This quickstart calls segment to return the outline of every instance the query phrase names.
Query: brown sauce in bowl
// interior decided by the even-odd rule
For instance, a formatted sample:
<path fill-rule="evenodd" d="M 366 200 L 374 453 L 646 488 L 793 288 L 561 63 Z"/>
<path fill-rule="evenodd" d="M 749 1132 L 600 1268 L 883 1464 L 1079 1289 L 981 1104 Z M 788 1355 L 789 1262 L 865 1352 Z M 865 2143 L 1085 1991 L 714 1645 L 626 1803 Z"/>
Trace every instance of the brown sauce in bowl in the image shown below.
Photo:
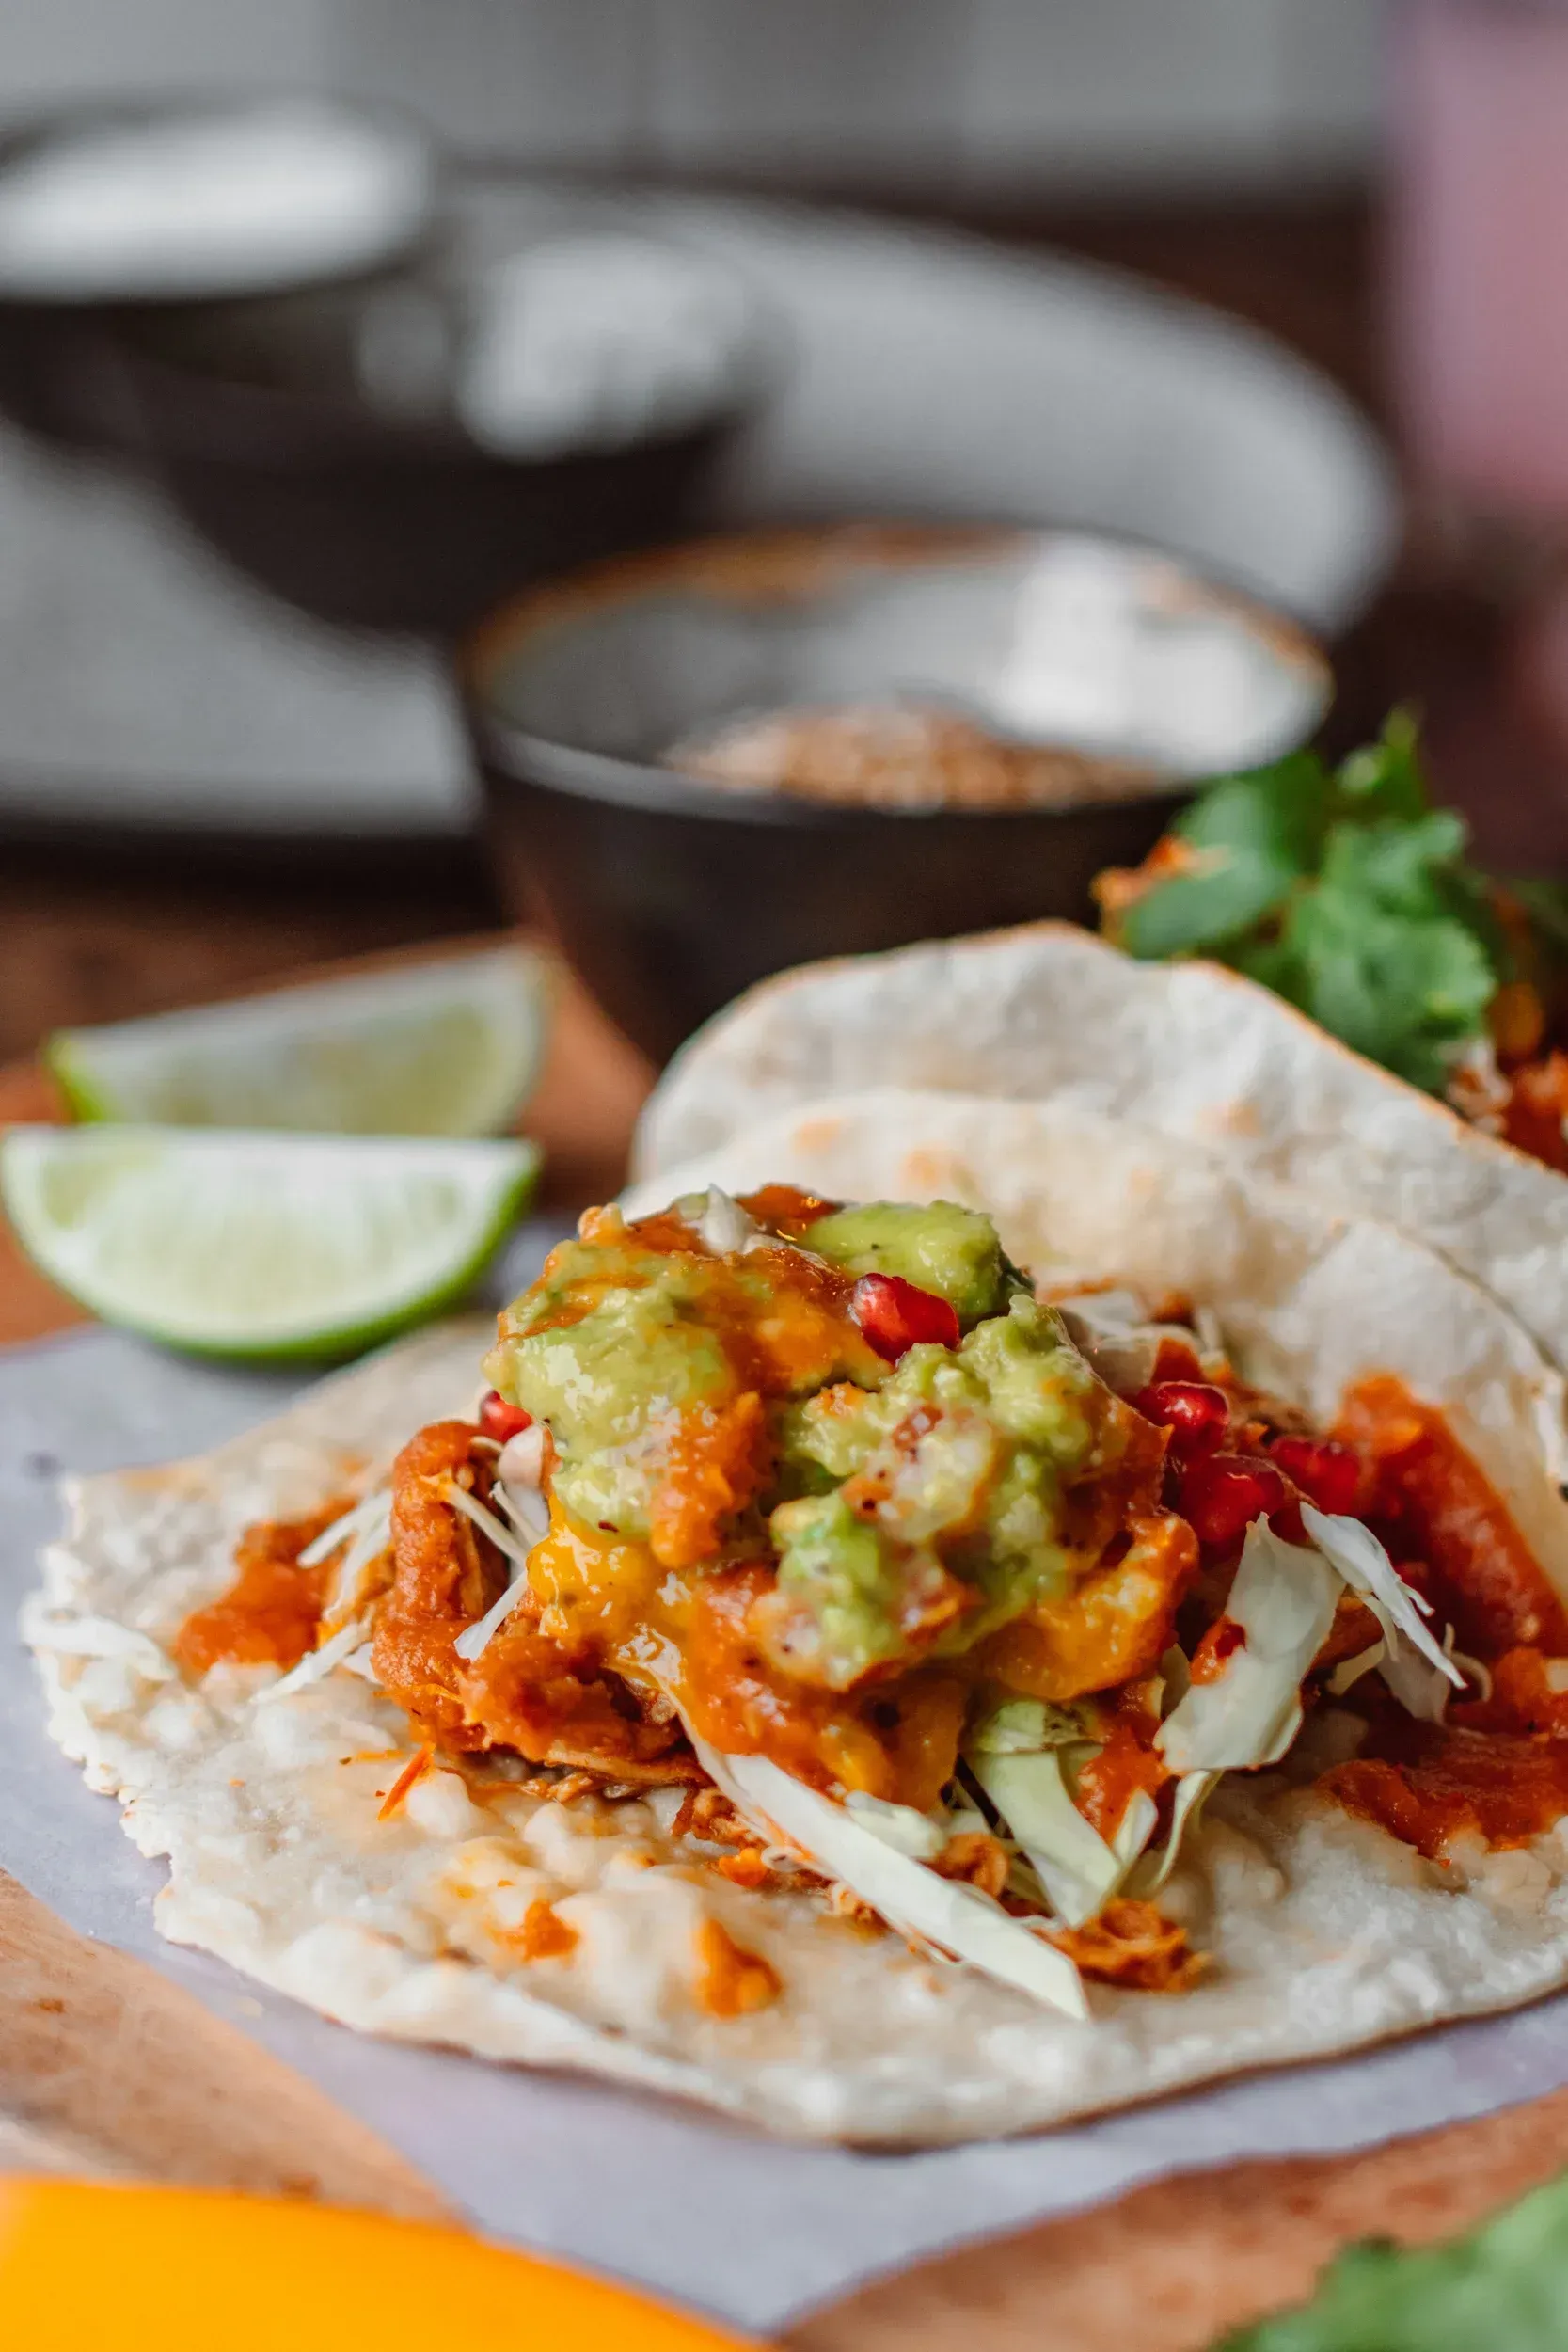
<path fill-rule="evenodd" d="M 1058 747 L 1001 739 L 963 713 L 938 705 L 902 701 L 792 707 L 738 718 L 705 735 L 686 738 L 664 754 L 662 765 L 738 790 L 781 791 L 817 801 L 919 808 L 1050 807 L 1135 796 L 1156 787 L 1158 776 L 1147 767 Z"/>

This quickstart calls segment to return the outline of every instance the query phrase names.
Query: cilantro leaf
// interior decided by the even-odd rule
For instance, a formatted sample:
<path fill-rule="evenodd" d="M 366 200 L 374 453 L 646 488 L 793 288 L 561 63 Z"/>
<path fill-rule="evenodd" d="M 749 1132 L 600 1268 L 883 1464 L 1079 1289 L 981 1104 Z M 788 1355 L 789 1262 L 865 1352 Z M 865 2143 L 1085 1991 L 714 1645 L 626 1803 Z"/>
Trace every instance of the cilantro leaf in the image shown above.
<path fill-rule="evenodd" d="M 1160 961 L 1180 955 L 1203 952 L 1224 955 L 1229 944 L 1240 940 L 1281 901 L 1294 878 L 1251 850 L 1212 852 L 1212 862 L 1202 860 L 1128 906 L 1117 925 L 1117 942 L 1138 961 Z"/>
<path fill-rule="evenodd" d="M 1310 2305 L 1228 2337 L 1218 2352 L 1479 2352 L 1479 2347 L 1507 2347 L 1507 2352 L 1560 2352 L 1568 2294 L 1568 2175 L 1530 2194 L 1478 2231 L 1449 2244 L 1412 2252 L 1375 2243 L 1351 2249 L 1324 2274 Z"/>
<path fill-rule="evenodd" d="M 1464 820 L 1451 811 L 1433 811 L 1412 820 L 1385 819 L 1367 825 L 1340 822 L 1329 831 L 1320 870 L 1321 885 L 1363 898 L 1388 912 L 1424 918 L 1449 912 L 1442 885 L 1444 871 L 1459 858 L 1468 835 Z"/>
<path fill-rule="evenodd" d="M 1172 831 L 1192 856 L 1183 868 L 1128 908 L 1117 933 L 1128 952 L 1145 961 L 1223 946 L 1265 918 L 1282 903 L 1294 883 L 1313 870 L 1321 853 L 1329 803 L 1330 780 L 1323 763 L 1310 754 L 1296 754 L 1270 768 L 1220 780 L 1179 818 Z"/>
<path fill-rule="evenodd" d="M 1312 753 L 1298 753 L 1270 768 L 1216 781 L 1176 822 L 1165 852 L 1143 886 L 1118 893 L 1107 927 L 1127 952 L 1145 960 L 1208 952 L 1284 996 L 1343 1041 L 1425 1089 L 1442 1091 L 1457 1048 L 1485 1030 L 1487 1011 L 1501 983 L 1517 976 L 1519 959 L 1494 884 L 1465 863 L 1468 831 L 1458 813 L 1429 807 L 1411 714 L 1396 711 L 1380 739 L 1331 771 Z M 1568 957 L 1568 893 L 1560 902 L 1561 953 Z"/>
<path fill-rule="evenodd" d="M 1194 849 L 1237 850 L 1256 855 L 1292 876 L 1311 871 L 1318 862 L 1330 812 L 1330 778 L 1322 761 L 1312 753 L 1294 753 L 1270 767 L 1224 778 L 1214 784 L 1178 818 L 1172 830 Z"/>
<path fill-rule="evenodd" d="M 1415 818 L 1424 815 L 1429 803 L 1419 759 L 1418 723 L 1414 712 L 1402 707 L 1389 715 L 1379 741 L 1352 753 L 1340 766 L 1336 780 L 1340 808 L 1368 819 L 1380 818 Z"/>
<path fill-rule="evenodd" d="M 1497 984 L 1496 973 L 1478 942 L 1465 927 L 1443 916 L 1418 918 L 1386 914 L 1368 896 L 1325 883 L 1295 901 L 1281 940 L 1291 984 L 1281 991 L 1336 1037 L 1429 1091 L 1442 1089 L 1453 1043 L 1478 1032 Z"/>

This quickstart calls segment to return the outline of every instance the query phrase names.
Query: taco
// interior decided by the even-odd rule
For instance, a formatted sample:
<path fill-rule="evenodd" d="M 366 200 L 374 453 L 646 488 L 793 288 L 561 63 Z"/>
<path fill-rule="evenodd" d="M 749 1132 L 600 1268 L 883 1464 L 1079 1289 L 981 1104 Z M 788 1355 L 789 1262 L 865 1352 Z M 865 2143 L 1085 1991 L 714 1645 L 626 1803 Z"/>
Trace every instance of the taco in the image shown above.
<path fill-rule="evenodd" d="M 646 1107 L 639 1128 L 634 1167 L 646 1179 L 709 1153 L 739 1131 L 811 1100 L 888 1086 L 1078 1104 L 1209 1146 L 1259 1175 L 1305 1187 L 1328 1207 L 1403 1226 L 1502 1298 L 1557 1363 L 1568 1365 L 1568 1185 L 1562 1176 L 1352 1051 L 1268 989 L 1213 962 L 1143 963 L 1069 924 L 1051 923 L 809 966 L 758 985 L 696 1034 L 674 1058 Z"/>
<path fill-rule="evenodd" d="M 54 1736 L 123 1803 L 129 1834 L 171 1863 L 158 1924 L 354 2026 L 662 2087 L 794 2134 L 899 2143 L 1009 2132 L 1528 1998 L 1568 1979 L 1568 1552 L 1560 1378 L 1496 1300 L 1396 1229 L 1328 1214 L 1193 1148 L 1069 1109 L 889 1092 L 785 1119 L 623 1207 L 593 1211 L 501 1318 L 476 1401 L 473 1329 L 412 1343 L 320 1389 L 281 1421 L 198 1463 L 81 1483 L 26 1627 L 49 1681 Z"/>

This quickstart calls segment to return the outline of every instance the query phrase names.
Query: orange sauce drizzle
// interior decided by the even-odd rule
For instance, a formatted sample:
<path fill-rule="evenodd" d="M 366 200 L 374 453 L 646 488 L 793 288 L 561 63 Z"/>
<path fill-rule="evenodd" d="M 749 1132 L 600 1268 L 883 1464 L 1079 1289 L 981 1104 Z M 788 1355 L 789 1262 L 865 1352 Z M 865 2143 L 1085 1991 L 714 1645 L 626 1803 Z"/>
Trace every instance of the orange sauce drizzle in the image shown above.
<path fill-rule="evenodd" d="M 701 2007 L 716 2018 L 730 2019 L 758 2010 L 775 2002 L 783 1989 L 779 1976 L 765 1957 L 736 1943 L 718 1920 L 707 1917 L 696 1931 L 695 1995 Z"/>
<path fill-rule="evenodd" d="M 547 1899 L 541 1898 L 530 1903 L 520 1929 L 506 1939 L 509 1946 L 526 1962 L 568 1957 L 579 1942 L 577 1931 L 560 1917 Z"/>
<path fill-rule="evenodd" d="M 1379 1713 L 1368 1743 L 1370 1752 L 1328 1771 L 1316 1785 L 1353 1815 L 1374 1821 L 1429 1859 L 1438 1858 L 1450 1838 L 1468 1832 L 1494 1848 L 1518 1847 L 1551 1827 L 1568 1809 L 1568 1740 L 1421 1724 L 1390 1708 Z"/>
<path fill-rule="evenodd" d="M 218 1663 L 274 1664 L 288 1671 L 316 1645 L 320 1618 L 334 1566 L 331 1560 L 309 1570 L 298 1567 L 298 1556 L 351 1505 L 349 1498 L 340 1498 L 305 1518 L 253 1526 L 243 1534 L 236 1553 L 237 1580 L 220 1598 L 192 1613 L 180 1627 L 172 1645 L 174 1658 L 185 1672 L 198 1679 Z"/>
<path fill-rule="evenodd" d="M 1438 1411 L 1416 1399 L 1399 1379 L 1381 1375 L 1365 1379 L 1346 1393 L 1335 1436 L 1359 1452 L 1373 1471 L 1373 1501 L 1366 1516 L 1379 1527 L 1393 1557 L 1428 1594 L 1441 1619 L 1453 1623 L 1460 1648 L 1487 1659 L 1518 1645 L 1538 1645 L 1558 1654 L 1568 1650 L 1568 1613 L 1499 1497 Z"/>

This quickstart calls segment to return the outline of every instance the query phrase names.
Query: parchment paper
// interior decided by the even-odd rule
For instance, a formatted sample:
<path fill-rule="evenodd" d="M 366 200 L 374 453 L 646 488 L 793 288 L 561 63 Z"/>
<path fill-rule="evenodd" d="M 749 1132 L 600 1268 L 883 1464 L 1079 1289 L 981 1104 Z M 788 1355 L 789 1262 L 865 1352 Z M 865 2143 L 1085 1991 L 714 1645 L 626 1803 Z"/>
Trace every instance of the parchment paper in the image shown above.
<path fill-rule="evenodd" d="M 301 1383 L 182 1363 L 117 1334 L 89 1329 L 0 1356 L 0 1863 L 76 1928 L 147 1959 L 383 2134 L 487 2233 L 612 2273 L 758 2331 L 770 2331 L 870 2276 L 959 2242 L 1085 2207 L 1156 2176 L 1249 2156 L 1340 2152 L 1482 2113 L 1568 2083 L 1568 1995 L 1511 2017 L 1450 2029 L 1347 2061 L 1275 2074 L 1032 2139 L 893 2156 L 779 2144 L 672 2104 L 354 2036 L 203 1957 L 159 1942 L 150 1906 L 162 1873 L 123 1837 L 113 1803 L 93 1795 L 46 1739 L 35 1673 L 14 1632 L 15 1611 L 34 1579 L 34 1552 L 58 1528 L 57 1476 L 200 1452 L 280 1406 Z"/>

